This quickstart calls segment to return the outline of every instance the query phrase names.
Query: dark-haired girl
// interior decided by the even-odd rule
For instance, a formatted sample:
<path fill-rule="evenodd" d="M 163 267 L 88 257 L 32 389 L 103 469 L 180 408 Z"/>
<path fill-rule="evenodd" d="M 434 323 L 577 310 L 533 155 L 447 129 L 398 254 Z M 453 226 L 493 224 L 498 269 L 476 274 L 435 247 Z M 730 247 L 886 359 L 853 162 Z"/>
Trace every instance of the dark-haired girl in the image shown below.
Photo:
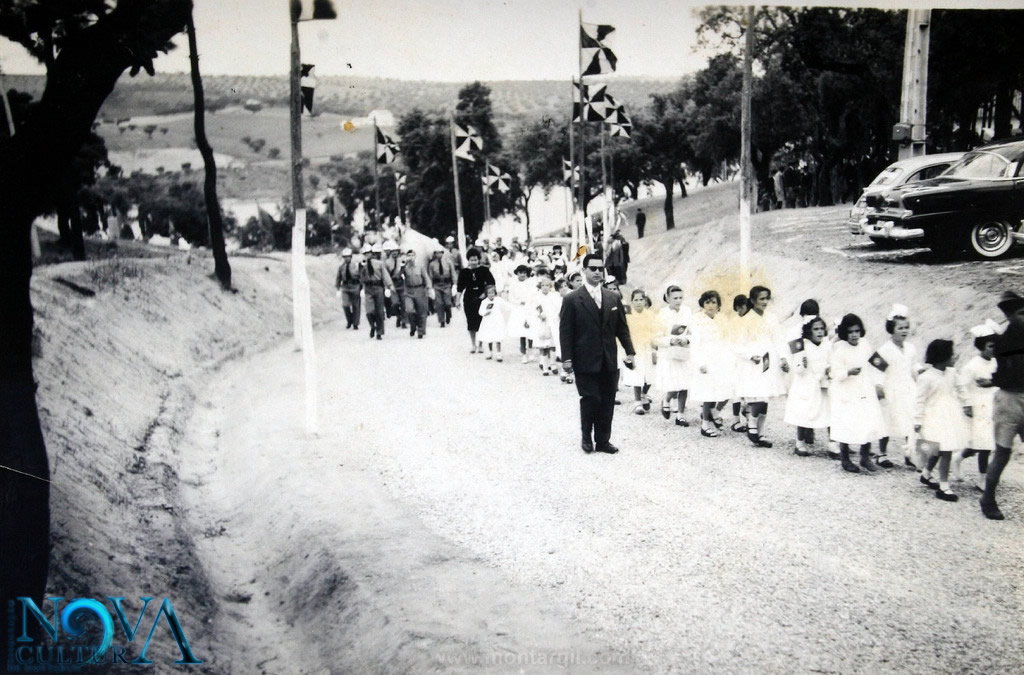
<path fill-rule="evenodd" d="M 691 313 L 683 304 L 683 289 L 677 284 L 669 284 L 662 298 L 668 304 L 660 310 L 659 316 L 662 326 L 662 335 L 656 340 L 657 350 L 657 363 L 655 368 L 654 387 L 664 393 L 661 409 L 663 417 L 669 419 L 672 413 L 672 400 L 676 401 L 675 425 L 688 427 L 689 423 L 684 416 L 689 377 L 690 337 Z"/>
<path fill-rule="evenodd" d="M 723 334 L 723 320 L 720 316 L 721 298 L 717 291 L 710 290 L 703 293 L 698 301 L 701 311 L 694 314 L 692 331 L 693 339 L 691 362 L 691 380 L 689 394 L 693 400 L 702 402 L 701 423 L 701 434 L 706 437 L 717 437 L 723 424 L 720 412 L 728 399 L 732 396 L 735 379 L 731 349 L 725 344 Z"/>
<path fill-rule="evenodd" d="M 890 469 L 893 465 L 887 456 L 887 449 L 890 442 L 897 444 L 897 449 L 903 453 L 905 465 L 913 466 L 911 453 L 913 438 L 914 402 L 916 394 L 916 378 L 922 367 L 918 360 L 918 349 L 906 340 L 910 331 L 909 310 L 905 306 L 896 304 L 892 307 L 885 323 L 885 330 L 891 336 L 877 351 L 887 365 L 879 374 L 884 396 L 881 402 L 884 423 L 879 441 L 878 466 Z"/>
<path fill-rule="evenodd" d="M 740 322 L 743 327 L 743 342 L 739 349 L 738 370 L 739 393 L 749 407 L 751 416 L 751 427 L 747 431 L 748 439 L 757 447 L 772 447 L 772 442 L 763 437 L 769 399 L 786 393 L 783 373 L 789 372 L 789 365 L 784 355 L 785 344 L 778 319 L 767 308 L 772 298 L 770 289 L 763 286 L 753 286 L 748 296 L 749 311 Z"/>
<path fill-rule="evenodd" d="M 850 459 L 851 446 L 858 448 L 860 453 L 860 466 L 869 472 L 878 470 L 870 455 L 870 444 L 879 438 L 883 422 L 879 398 L 880 391 L 873 380 L 878 369 L 868 363 L 873 350 L 865 338 L 865 328 L 860 318 L 853 314 L 846 314 L 837 328 L 838 341 L 833 345 L 830 361 L 830 437 L 839 444 L 840 454 L 843 469 L 850 472 L 859 472 L 859 467 Z"/>
<path fill-rule="evenodd" d="M 995 448 L 995 441 L 993 417 L 995 390 L 992 379 L 996 369 L 995 344 L 1000 328 L 990 320 L 984 324 L 971 328 L 970 332 L 974 339 L 974 346 L 979 351 L 958 370 L 958 390 L 963 392 L 964 397 L 971 407 L 970 434 L 968 446 L 964 453 L 964 457 L 977 454 L 978 476 L 977 489 L 984 491 L 988 465 L 991 453 Z"/>
<path fill-rule="evenodd" d="M 952 454 L 964 450 L 968 439 L 965 412 L 966 405 L 958 397 L 955 386 L 955 374 L 952 367 L 955 361 L 952 341 L 939 339 L 931 342 L 926 349 L 925 362 L 931 366 L 920 375 L 917 382 L 915 429 L 919 434 L 922 453 L 929 456 L 919 481 L 935 490 L 937 499 L 954 502 L 959 498 L 950 488 L 949 471 Z M 932 471 L 938 463 L 939 483 L 932 482 Z"/>
<path fill-rule="evenodd" d="M 794 375 L 787 399 L 784 421 L 797 427 L 795 453 L 799 456 L 810 456 L 815 439 L 814 430 L 828 427 L 830 418 L 828 371 L 832 346 L 826 339 L 827 327 L 825 320 L 818 316 L 808 316 L 802 328 L 801 337 L 801 349 L 793 354 L 794 366 Z"/>

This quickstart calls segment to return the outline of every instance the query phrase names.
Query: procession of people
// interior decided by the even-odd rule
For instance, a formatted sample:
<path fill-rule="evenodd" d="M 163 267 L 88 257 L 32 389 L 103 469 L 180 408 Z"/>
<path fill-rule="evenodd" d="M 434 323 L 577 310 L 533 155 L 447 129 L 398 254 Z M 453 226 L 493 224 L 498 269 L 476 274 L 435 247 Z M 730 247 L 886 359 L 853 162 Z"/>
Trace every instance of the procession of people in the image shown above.
<path fill-rule="evenodd" d="M 349 329 L 358 329 L 360 305 L 364 306 L 372 338 L 383 339 L 385 318 L 392 317 L 413 336 L 425 337 L 427 314 L 434 313 L 441 328 L 450 326 L 457 311 L 464 316 L 472 354 L 486 354 L 485 360 L 536 363 L 542 375 L 575 385 L 579 398 L 582 451 L 615 454 L 620 450 L 612 441 L 612 422 L 621 387 L 633 397 L 627 411 L 640 416 L 652 412 L 652 392 L 658 397 L 661 416 L 679 428 L 692 426 L 687 404 L 697 411 L 700 436 L 714 439 L 735 431 L 757 448 L 774 448 L 767 426 L 768 407 L 784 397 L 782 420 L 791 427 L 793 455 L 808 458 L 819 447 L 849 473 L 870 473 L 902 466 L 917 470 L 919 482 L 947 503 L 960 500 L 950 481 L 965 480 L 964 459 L 977 456 L 977 473 L 968 483 L 981 494 L 981 510 L 988 519 L 1002 520 L 995 493 L 1017 436 L 1024 432 L 1024 299 L 1008 291 L 997 304 L 1007 320 L 1006 328 L 991 320 L 971 329 L 975 353 L 958 368 L 952 340 L 933 340 L 922 353 L 907 339 L 914 321 L 906 305 L 894 305 L 884 320 L 866 322 L 850 312 L 832 321 L 825 319 L 817 301 L 809 298 L 784 320 L 771 311 L 772 290 L 760 284 L 726 303 L 717 289 L 709 288 L 688 302 L 681 284 L 672 282 L 651 295 L 638 287 L 622 298 L 627 250 L 614 234 L 606 257 L 591 252 L 570 262 L 559 246 L 542 254 L 515 239 L 509 247 L 479 239 L 462 260 L 452 236 L 422 264 L 413 248 L 402 252 L 394 241 L 363 246 L 364 261 L 356 264 L 351 249 L 344 250 L 335 282 Z M 731 403 L 732 419 L 728 425 L 722 414 Z M 884 330 L 883 339 L 874 338 L 876 326 Z M 380 259 L 388 250 L 391 264 Z"/>

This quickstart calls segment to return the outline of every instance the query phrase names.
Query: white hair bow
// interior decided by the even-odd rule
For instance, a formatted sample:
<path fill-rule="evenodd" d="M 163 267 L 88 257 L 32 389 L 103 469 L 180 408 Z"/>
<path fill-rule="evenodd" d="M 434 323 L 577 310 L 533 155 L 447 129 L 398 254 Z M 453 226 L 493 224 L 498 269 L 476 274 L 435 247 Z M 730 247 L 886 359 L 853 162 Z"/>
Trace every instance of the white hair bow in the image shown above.
<path fill-rule="evenodd" d="M 894 304 L 891 309 L 887 317 L 887 320 L 890 321 L 897 317 L 901 317 L 906 318 L 909 316 L 909 312 L 908 308 L 904 305 L 898 304 Z"/>

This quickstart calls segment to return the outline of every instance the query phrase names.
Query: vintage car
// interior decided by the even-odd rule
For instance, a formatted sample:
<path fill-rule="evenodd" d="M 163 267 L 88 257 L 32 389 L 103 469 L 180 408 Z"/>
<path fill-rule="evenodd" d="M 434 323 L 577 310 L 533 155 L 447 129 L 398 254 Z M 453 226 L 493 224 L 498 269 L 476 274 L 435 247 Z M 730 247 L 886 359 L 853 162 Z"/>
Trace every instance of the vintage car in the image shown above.
<path fill-rule="evenodd" d="M 940 176 L 868 196 L 867 203 L 872 210 L 867 215 L 868 225 L 885 229 L 893 237 L 905 236 L 908 231 L 920 230 L 925 245 L 937 252 L 955 253 L 965 249 L 980 259 L 997 259 L 1008 254 L 1016 240 L 1024 240 L 1024 233 L 1020 232 L 1024 213 L 1024 139 L 991 144 L 970 152 Z"/>
<path fill-rule="evenodd" d="M 851 210 L 848 219 L 848 225 L 852 235 L 866 235 L 880 247 L 903 239 L 919 237 L 923 234 L 919 231 L 909 232 L 899 232 L 900 238 L 894 238 L 889 230 L 875 223 L 869 224 L 868 219 L 867 195 L 884 192 L 909 183 L 928 179 L 939 175 L 963 156 L 962 152 L 915 156 L 894 162 L 876 176 L 866 188 Z"/>

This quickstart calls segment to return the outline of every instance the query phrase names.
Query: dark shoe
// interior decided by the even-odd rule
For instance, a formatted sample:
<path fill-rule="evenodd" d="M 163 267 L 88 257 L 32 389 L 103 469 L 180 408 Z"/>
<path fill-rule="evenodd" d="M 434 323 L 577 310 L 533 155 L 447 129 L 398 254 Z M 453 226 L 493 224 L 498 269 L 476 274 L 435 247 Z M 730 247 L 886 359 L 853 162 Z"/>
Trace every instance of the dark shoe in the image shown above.
<path fill-rule="evenodd" d="M 859 463 L 860 467 L 864 468 L 867 472 L 874 472 L 878 470 L 878 466 L 874 463 L 870 456 L 862 456 Z"/>
<path fill-rule="evenodd" d="M 773 443 L 767 440 L 762 437 L 755 434 L 748 433 L 747 436 L 750 441 L 755 447 L 768 448 L 773 447 Z"/>
<path fill-rule="evenodd" d="M 722 429 L 724 426 L 724 421 L 722 417 L 713 417 L 713 422 L 715 426 L 719 429 Z"/>
<path fill-rule="evenodd" d="M 587 439 L 583 439 L 581 443 L 581 449 L 587 454 L 592 454 L 595 450 L 594 446 L 591 440 Z"/>
<path fill-rule="evenodd" d="M 841 458 L 842 464 L 842 468 L 846 471 L 853 473 L 860 473 L 860 468 L 849 459 L 848 455 L 842 453 Z"/>
<path fill-rule="evenodd" d="M 596 451 L 609 454 L 615 454 L 619 452 L 619 449 L 614 445 L 609 442 L 596 448 Z"/>
<path fill-rule="evenodd" d="M 409 334 L 411 338 L 412 337 L 416 334 L 416 331 L 415 326 L 410 326 L 410 330 Z"/>
<path fill-rule="evenodd" d="M 422 333 L 418 333 L 420 334 L 417 334 L 418 339 L 422 339 L 424 338 L 424 334 Z"/>
<path fill-rule="evenodd" d="M 829 459 L 836 460 L 840 460 L 841 458 L 841 454 L 833 451 L 832 450 L 828 450 L 827 449 L 826 454 Z"/>
<path fill-rule="evenodd" d="M 959 498 L 956 494 L 951 491 L 945 491 L 941 490 L 936 490 L 935 495 L 937 498 L 948 502 L 956 502 Z"/>
<path fill-rule="evenodd" d="M 882 455 L 878 457 L 877 466 L 882 468 L 889 469 L 895 467 L 892 461 L 888 459 L 886 455 Z"/>
<path fill-rule="evenodd" d="M 905 466 L 906 466 L 913 469 L 917 469 L 916 465 L 911 460 L 909 456 L 905 456 L 904 459 Z"/>
<path fill-rule="evenodd" d="M 811 452 L 803 450 L 799 447 L 794 447 L 794 454 L 801 457 L 806 457 L 811 456 Z"/>
<path fill-rule="evenodd" d="M 742 422 L 737 421 L 732 423 L 731 427 L 730 427 L 732 431 L 740 433 L 744 433 L 748 431 L 748 426 Z"/>
<path fill-rule="evenodd" d="M 963 459 L 964 458 L 969 458 L 974 456 L 977 454 L 977 450 L 971 449 L 965 449 L 962 454 Z"/>
<path fill-rule="evenodd" d="M 671 405 L 662 404 L 661 409 L 661 413 L 664 419 L 668 420 L 671 416 L 672 412 Z"/>
<path fill-rule="evenodd" d="M 719 437 L 720 435 L 716 429 L 709 430 L 704 428 L 701 428 L 700 432 L 702 436 L 707 437 L 713 438 L 715 437 Z"/>
<path fill-rule="evenodd" d="M 375 336 L 377 340 L 382 340 L 382 335 L 379 334 Z"/>
<path fill-rule="evenodd" d="M 691 425 L 690 424 L 686 419 L 677 417 L 674 422 L 676 426 L 688 427 Z"/>
<path fill-rule="evenodd" d="M 369 336 L 371 339 L 375 337 L 375 330 L 373 326 L 371 324 L 370 332 Z"/>
<path fill-rule="evenodd" d="M 993 520 L 1004 520 L 1004 516 L 997 505 L 995 503 L 987 504 L 981 501 L 981 509 L 986 518 Z"/>
<path fill-rule="evenodd" d="M 925 478 L 922 474 L 919 479 L 921 483 L 929 488 L 934 490 L 938 490 L 939 486 L 938 482 L 932 481 L 931 479 Z"/>

